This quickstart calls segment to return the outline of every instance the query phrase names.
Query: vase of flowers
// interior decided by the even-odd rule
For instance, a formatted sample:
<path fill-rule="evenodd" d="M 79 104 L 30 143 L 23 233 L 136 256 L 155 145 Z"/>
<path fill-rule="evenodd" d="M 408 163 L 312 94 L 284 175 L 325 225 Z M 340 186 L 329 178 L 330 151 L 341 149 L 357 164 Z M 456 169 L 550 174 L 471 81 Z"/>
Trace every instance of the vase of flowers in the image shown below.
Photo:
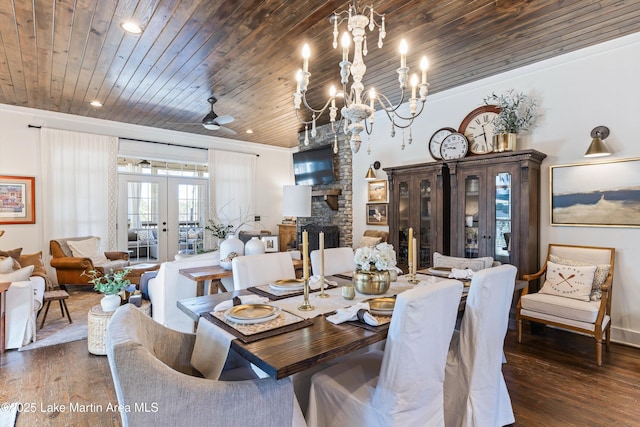
<path fill-rule="evenodd" d="M 386 293 L 390 286 L 391 280 L 389 270 L 395 270 L 396 262 L 396 254 L 392 245 L 385 243 L 381 243 L 374 247 L 363 247 L 356 250 L 354 258 L 357 268 L 353 275 L 353 283 L 357 291 L 364 294 L 369 294 L 378 295 Z"/>
<path fill-rule="evenodd" d="M 495 105 L 500 108 L 500 112 L 494 120 L 494 152 L 515 151 L 517 135 L 521 133 L 529 131 L 533 125 L 536 113 L 537 104 L 535 99 L 523 93 L 515 92 L 512 88 L 503 94 L 499 95 L 494 93 L 484 99 L 485 104 L 490 105 Z"/>
<path fill-rule="evenodd" d="M 122 300 L 119 293 L 131 286 L 130 280 L 125 278 L 130 273 L 130 269 L 123 269 L 103 275 L 98 270 L 90 270 L 82 273 L 90 278 L 89 283 L 93 284 L 95 290 L 104 294 L 105 295 L 101 300 L 101 307 L 104 312 L 111 312 L 116 310 L 121 304 Z"/>

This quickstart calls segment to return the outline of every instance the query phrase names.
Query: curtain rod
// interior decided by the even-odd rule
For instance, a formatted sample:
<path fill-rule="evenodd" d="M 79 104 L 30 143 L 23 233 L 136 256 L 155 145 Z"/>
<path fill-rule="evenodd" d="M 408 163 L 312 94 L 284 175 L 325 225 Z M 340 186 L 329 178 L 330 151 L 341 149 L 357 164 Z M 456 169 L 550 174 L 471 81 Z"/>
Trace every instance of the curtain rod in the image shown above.
<path fill-rule="evenodd" d="M 173 146 L 187 148 L 197 149 L 204 150 L 208 150 L 208 148 L 199 147 L 183 145 L 179 144 L 164 142 L 153 141 L 147 140 L 137 139 L 125 137 L 119 137 L 117 138 L 131 141 L 148 143 L 161 144 L 169 146 Z M 33 125 L 29 124 L 28 128 L 42 129 L 42 126 Z M 261 156 L 258 154 L 253 154 L 257 157 Z M 231 151 L 229 150 L 218 150 L 221 151 Z M 250 152 L 245 154 L 251 154 Z"/>

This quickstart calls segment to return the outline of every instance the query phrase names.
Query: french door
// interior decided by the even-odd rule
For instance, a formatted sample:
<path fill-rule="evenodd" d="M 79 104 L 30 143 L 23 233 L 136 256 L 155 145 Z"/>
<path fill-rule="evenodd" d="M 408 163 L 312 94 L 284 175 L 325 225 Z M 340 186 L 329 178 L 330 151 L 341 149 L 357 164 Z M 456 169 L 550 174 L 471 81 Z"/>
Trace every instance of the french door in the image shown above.
<path fill-rule="evenodd" d="M 199 178 L 177 177 L 119 173 L 118 247 L 128 250 L 132 263 L 153 262 L 161 262 L 174 259 L 176 254 L 195 254 L 204 249 L 204 231 L 208 203 L 207 194 L 208 179 Z"/>

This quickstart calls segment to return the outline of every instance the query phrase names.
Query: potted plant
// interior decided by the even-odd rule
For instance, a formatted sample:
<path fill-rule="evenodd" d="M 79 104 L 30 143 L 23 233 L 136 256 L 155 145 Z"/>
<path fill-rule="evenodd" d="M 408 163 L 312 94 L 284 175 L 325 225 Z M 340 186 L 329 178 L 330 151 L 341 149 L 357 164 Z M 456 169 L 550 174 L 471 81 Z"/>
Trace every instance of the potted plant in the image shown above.
<path fill-rule="evenodd" d="M 94 270 L 85 271 L 82 274 L 90 278 L 89 283 L 93 284 L 95 290 L 104 294 L 105 295 L 101 300 L 101 304 L 103 312 L 109 312 L 114 311 L 121 305 L 121 298 L 118 294 L 131 285 L 130 280 L 125 278 L 130 273 L 130 269 L 123 269 L 103 275 L 100 271 Z"/>
<path fill-rule="evenodd" d="M 391 281 L 390 271 L 395 271 L 396 267 L 396 254 L 392 245 L 383 242 L 374 247 L 363 247 L 356 250 L 354 257 L 354 261 L 357 268 L 353 275 L 353 282 L 358 292 L 366 294 L 383 294 L 389 289 Z"/>
<path fill-rule="evenodd" d="M 484 99 L 485 104 L 498 106 L 501 109 L 498 115 L 494 120 L 494 152 L 511 151 L 515 149 L 516 135 L 523 132 L 529 131 L 533 125 L 536 113 L 537 103 L 535 99 L 521 92 L 519 93 L 511 89 L 500 95 L 494 93 Z"/>

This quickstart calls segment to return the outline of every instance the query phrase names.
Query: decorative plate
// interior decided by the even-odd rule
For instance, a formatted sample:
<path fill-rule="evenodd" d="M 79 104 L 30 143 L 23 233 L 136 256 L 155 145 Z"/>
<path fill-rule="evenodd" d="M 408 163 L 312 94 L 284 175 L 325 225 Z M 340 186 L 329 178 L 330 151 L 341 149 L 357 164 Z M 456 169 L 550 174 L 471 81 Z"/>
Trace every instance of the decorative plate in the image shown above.
<path fill-rule="evenodd" d="M 281 308 L 266 304 L 242 304 L 233 307 L 224 312 L 224 316 L 226 320 L 242 324 L 249 324 L 266 322 L 275 318 L 281 313 Z"/>
<path fill-rule="evenodd" d="M 301 279 L 281 279 L 274 282 L 270 284 L 270 288 L 274 290 L 281 291 L 289 291 L 300 290 L 304 288 L 304 281 Z"/>
<path fill-rule="evenodd" d="M 373 314 L 385 316 L 391 316 L 395 307 L 396 297 L 380 297 L 378 298 L 373 298 L 363 301 L 369 303 L 370 311 Z"/>

